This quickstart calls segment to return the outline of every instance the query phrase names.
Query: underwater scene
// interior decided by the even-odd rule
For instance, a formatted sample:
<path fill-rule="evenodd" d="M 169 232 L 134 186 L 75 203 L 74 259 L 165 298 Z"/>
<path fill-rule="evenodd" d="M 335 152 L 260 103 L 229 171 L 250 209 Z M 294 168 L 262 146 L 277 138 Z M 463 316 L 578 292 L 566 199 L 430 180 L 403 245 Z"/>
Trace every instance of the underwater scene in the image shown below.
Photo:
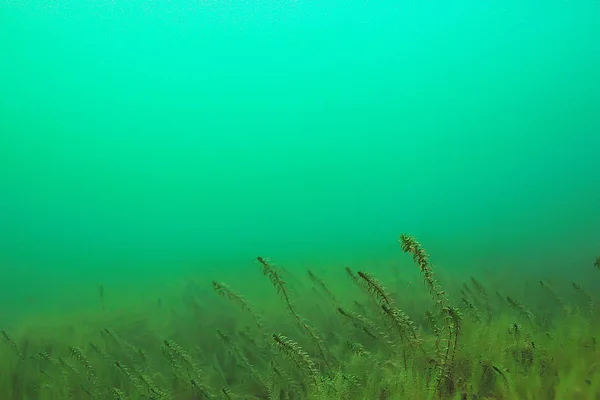
<path fill-rule="evenodd" d="M 0 400 L 259 400 L 599 400 L 600 394 L 600 3 L 596 0 L 445 1 L 297 0 L 8 0 L 0 6 Z"/>

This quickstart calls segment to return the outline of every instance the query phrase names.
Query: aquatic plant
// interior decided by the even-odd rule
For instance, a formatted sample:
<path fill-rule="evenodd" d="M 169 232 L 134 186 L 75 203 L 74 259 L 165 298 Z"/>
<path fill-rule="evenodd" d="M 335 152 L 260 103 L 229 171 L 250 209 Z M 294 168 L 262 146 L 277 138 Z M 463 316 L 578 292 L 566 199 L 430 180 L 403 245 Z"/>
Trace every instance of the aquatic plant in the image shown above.
<path fill-rule="evenodd" d="M 594 287 L 574 282 L 565 287 L 551 283 L 549 277 L 530 283 L 512 279 L 508 285 L 489 277 L 467 277 L 466 281 L 452 276 L 439 277 L 427 251 L 415 238 L 404 234 L 399 237 L 400 250 L 410 256 L 400 275 L 365 264 L 344 268 L 348 279 L 329 280 L 312 267 L 306 271 L 305 280 L 261 257 L 256 259 L 264 277 L 243 276 L 251 285 L 263 285 L 263 296 L 250 297 L 218 280 L 194 280 L 176 297 L 157 292 L 160 301 L 144 304 L 140 312 L 123 304 L 120 310 L 111 309 L 103 284 L 98 291 L 100 305 L 83 323 L 74 316 L 57 316 L 54 324 L 37 323 L 0 331 L 0 399 L 16 400 L 85 399 L 321 399 L 325 400 L 342 399 L 592 399 L 600 397 L 600 355 L 596 339 L 600 331 L 600 319 Z M 402 274 L 409 275 L 413 272 L 422 277 L 423 287 L 399 280 Z M 209 282 L 217 296 L 207 294 L 204 282 Z"/>

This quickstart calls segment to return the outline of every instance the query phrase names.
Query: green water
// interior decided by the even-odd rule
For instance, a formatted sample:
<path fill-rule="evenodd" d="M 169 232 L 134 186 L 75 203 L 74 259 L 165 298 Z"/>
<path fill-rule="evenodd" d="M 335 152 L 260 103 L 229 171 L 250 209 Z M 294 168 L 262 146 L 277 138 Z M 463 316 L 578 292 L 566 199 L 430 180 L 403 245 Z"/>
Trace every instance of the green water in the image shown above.
<path fill-rule="evenodd" d="M 267 255 L 292 268 L 314 263 L 326 270 L 329 263 L 398 258 L 397 234 L 409 232 L 419 238 L 447 271 L 513 270 L 528 274 L 575 274 L 574 270 L 589 268 L 600 249 L 600 5 L 599 1 L 300 1 L 24 1 L 4 1 L 0 6 L 0 247 L 2 320 L 54 304 L 64 311 L 86 299 L 97 301 L 96 285 L 101 282 L 114 291 L 146 291 L 210 269 L 225 277 L 256 270 L 255 255 Z"/>

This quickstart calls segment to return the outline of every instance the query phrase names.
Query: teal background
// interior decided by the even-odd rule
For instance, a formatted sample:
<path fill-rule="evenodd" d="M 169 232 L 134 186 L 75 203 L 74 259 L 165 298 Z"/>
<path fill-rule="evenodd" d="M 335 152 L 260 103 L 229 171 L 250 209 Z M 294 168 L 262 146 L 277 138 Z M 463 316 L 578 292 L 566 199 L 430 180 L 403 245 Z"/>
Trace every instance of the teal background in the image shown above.
<path fill-rule="evenodd" d="M 147 288 L 213 267 L 225 274 L 252 268 L 255 255 L 268 255 L 291 265 L 313 262 L 383 260 L 400 256 L 395 237 L 404 231 L 415 235 L 448 271 L 489 269 L 568 274 L 589 268 L 600 249 L 600 1 L 355 1 L 5 1 L 0 6 L 0 288 L 5 317 L 58 300 L 64 292 L 95 295 L 98 282 L 135 289 L 135 284 Z"/>

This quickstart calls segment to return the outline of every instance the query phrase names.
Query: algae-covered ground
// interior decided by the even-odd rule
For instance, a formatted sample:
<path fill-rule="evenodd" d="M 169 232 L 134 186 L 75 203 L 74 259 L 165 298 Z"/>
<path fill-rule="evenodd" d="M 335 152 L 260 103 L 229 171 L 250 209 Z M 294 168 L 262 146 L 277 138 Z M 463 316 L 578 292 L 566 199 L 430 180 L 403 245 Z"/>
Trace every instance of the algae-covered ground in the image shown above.
<path fill-rule="evenodd" d="M 160 295 L 143 305 L 115 310 L 105 308 L 105 288 L 98 286 L 98 312 L 79 315 L 48 316 L 41 322 L 1 331 L 0 362 L 0 400 L 93 399 L 453 399 L 600 399 L 600 354 L 597 341 L 600 331 L 600 303 L 594 291 L 600 281 L 600 259 L 580 268 L 597 271 L 597 282 L 546 281 L 542 275 L 538 281 L 523 282 L 508 278 L 446 276 L 435 267 L 436 262 L 414 237 L 400 236 L 398 257 L 410 265 L 412 274 L 395 266 L 384 272 L 362 265 L 322 271 L 309 267 L 300 274 L 263 257 L 257 257 L 254 270 L 234 283 L 198 277 L 189 281 L 174 298 Z"/>

